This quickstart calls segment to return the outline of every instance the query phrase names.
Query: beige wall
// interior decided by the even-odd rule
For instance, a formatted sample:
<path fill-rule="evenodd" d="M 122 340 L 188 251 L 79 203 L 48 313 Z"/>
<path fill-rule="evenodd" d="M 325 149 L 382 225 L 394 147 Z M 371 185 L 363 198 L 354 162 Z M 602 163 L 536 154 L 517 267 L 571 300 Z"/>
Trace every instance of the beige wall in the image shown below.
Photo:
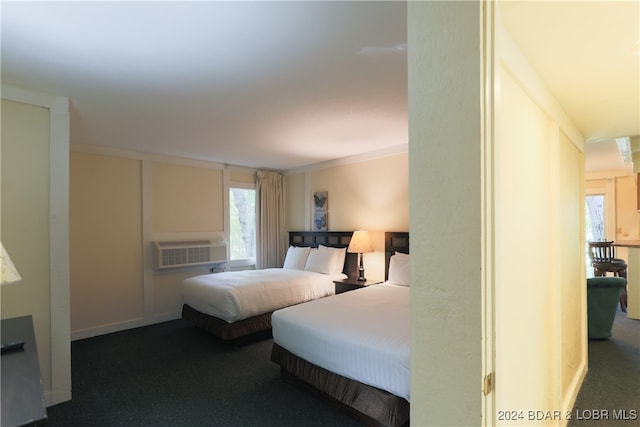
<path fill-rule="evenodd" d="M 101 326 L 144 319 L 142 277 L 142 246 L 141 161 L 134 159 L 72 152 L 70 164 L 70 234 L 71 246 L 70 256 L 71 278 L 71 327 L 74 334 Z"/>
<path fill-rule="evenodd" d="M 310 188 L 309 203 L 314 192 L 328 191 L 328 225 L 331 230 L 353 230 L 362 229 L 376 231 L 407 231 L 409 224 L 409 215 L 408 158 L 406 153 L 398 155 L 319 170 L 310 173 Z"/>
<path fill-rule="evenodd" d="M 153 192 L 153 210 L 154 214 L 153 231 L 157 233 L 209 232 L 218 232 L 223 230 L 224 213 L 223 194 L 223 170 L 155 162 L 152 166 Z"/>
<path fill-rule="evenodd" d="M 344 164 L 338 162 L 326 164 L 319 168 L 286 176 L 286 227 L 288 231 L 310 230 L 313 192 L 328 191 L 328 230 L 333 231 L 349 231 L 364 229 L 369 231 L 375 252 L 364 254 L 364 265 L 367 278 L 384 280 L 384 231 L 409 231 L 409 185 L 408 156 L 406 152 L 380 158 L 376 158 Z"/>
<path fill-rule="evenodd" d="M 233 168 L 229 168 L 229 181 L 237 183 L 254 184 L 255 186 L 256 180 L 256 172 L 244 169 Z"/>
<path fill-rule="evenodd" d="M 71 154 L 70 214 L 71 220 L 71 331 L 73 340 L 177 318 L 181 315 L 182 302 L 179 285 L 184 278 L 208 272 L 208 266 L 155 270 L 153 261 L 154 240 L 226 239 L 224 228 L 226 195 L 224 187 L 226 170 L 223 165 L 215 163 L 74 145 Z M 233 173 L 238 180 L 250 180 L 255 172 L 238 168 Z"/>
<path fill-rule="evenodd" d="M 68 301 L 68 161 L 69 127 L 68 100 L 63 97 L 41 94 L 2 84 L 1 187 L 1 238 L 22 278 L 19 282 L 1 287 L 1 315 L 2 319 L 32 315 L 46 405 L 56 404 L 71 399 L 70 346 L 69 338 Z"/>
<path fill-rule="evenodd" d="M 563 254 L 563 261 L 558 267 L 558 284 L 559 288 L 561 345 L 560 354 L 561 364 L 559 368 L 561 372 L 561 400 L 564 406 L 572 402 L 573 394 L 577 392 L 586 360 L 587 347 L 584 338 L 585 324 L 584 307 L 586 303 L 586 294 L 582 284 L 585 280 L 581 273 L 584 265 L 581 260 L 585 256 L 576 242 L 584 240 L 584 221 L 575 220 L 584 216 L 584 195 L 581 183 L 584 175 L 584 155 L 564 134 L 560 134 L 559 149 L 559 162 L 558 201 L 560 206 L 557 212 L 560 216 L 558 226 L 554 231 L 559 253 Z"/>
<path fill-rule="evenodd" d="M 615 209 L 616 215 L 615 236 L 615 240 L 640 240 L 640 215 L 637 209 L 637 180 L 636 175 L 626 175 L 615 178 Z"/>
<path fill-rule="evenodd" d="M 27 315 L 32 315 L 36 332 L 37 345 L 43 354 L 40 360 L 41 372 L 46 388 L 51 389 L 51 371 L 47 361 L 48 350 L 51 346 L 50 323 L 49 214 L 49 109 L 16 102 L 2 101 L 2 241 L 22 278 L 20 282 L 1 288 L 2 302 L 1 300 L 2 318 L 9 318 Z"/>
<path fill-rule="evenodd" d="M 409 109 L 412 258 L 412 312 L 411 419 L 418 425 L 514 425 L 514 421 L 498 420 L 497 411 L 557 410 L 564 414 L 571 409 L 587 369 L 586 302 L 584 281 L 583 140 L 536 74 L 499 24 L 500 18 L 492 3 L 410 2 L 409 7 Z M 527 420 L 518 420 L 517 425 L 565 425 L 566 420 Z M 495 389 L 487 397 L 482 394 L 484 375 L 495 374 Z"/>
<path fill-rule="evenodd" d="M 307 182 L 309 174 L 304 172 L 291 175 L 285 175 L 285 228 L 289 231 L 294 231 L 309 230 L 311 222 L 309 217 L 311 210 L 309 205 L 311 204 Z"/>
<path fill-rule="evenodd" d="M 553 141 L 554 123 L 515 81 L 510 74 L 505 72 L 501 80 L 502 102 L 518 107 L 503 111 L 504 126 L 497 144 L 496 187 L 496 214 L 499 225 L 496 229 L 496 340 L 497 390 L 507 390 L 512 387 L 511 382 L 517 378 L 523 386 L 521 394 L 497 393 L 497 410 L 512 408 L 523 409 L 523 390 L 530 390 L 526 402 L 534 408 L 550 408 L 555 395 L 551 378 L 539 374 L 550 367 L 554 351 L 546 337 L 552 337 L 554 325 L 553 310 L 549 303 L 554 296 L 551 277 L 553 261 L 551 256 L 553 212 L 550 208 L 540 209 L 535 207 L 547 206 L 554 165 L 551 157 L 553 145 L 544 141 Z M 520 274 L 533 266 L 544 266 L 548 268 L 535 268 L 536 274 Z M 517 322 L 518 319 L 536 319 L 536 322 Z M 520 300 L 527 304 L 510 304 Z"/>
<path fill-rule="evenodd" d="M 482 424 L 482 325 L 482 237 L 481 113 L 481 77 L 479 50 L 480 2 L 409 2 L 408 7 L 409 133 L 411 270 L 411 424 L 421 426 L 469 426 Z"/>
<path fill-rule="evenodd" d="M 501 102 L 511 107 L 501 111 L 502 133 L 497 143 L 496 182 L 496 217 L 499 225 L 496 229 L 496 271 L 495 286 L 496 304 L 496 389 L 504 391 L 496 395 L 497 410 L 536 408 L 570 410 L 586 368 L 586 348 L 584 316 L 585 290 L 582 269 L 584 258 L 580 243 L 583 238 L 583 203 L 581 193 L 583 155 L 581 149 L 557 128 L 563 123 L 548 112 L 547 106 L 528 92 L 527 87 L 519 84 L 505 66 L 501 75 Z M 518 319 L 537 319 L 520 323 Z M 521 274 L 526 271 L 535 271 L 535 274 Z M 516 305 L 515 301 L 527 301 Z"/>
<path fill-rule="evenodd" d="M 640 240 L 640 214 L 637 209 L 637 180 L 636 175 L 627 175 L 623 176 L 617 176 L 614 181 L 615 193 L 615 236 L 614 241 L 633 240 Z M 628 248 L 617 248 L 615 256 L 629 261 Z"/>
<path fill-rule="evenodd" d="M 525 410 L 536 408 L 563 413 L 571 410 L 587 369 L 586 302 L 584 238 L 584 141 L 507 34 L 498 25 L 496 53 L 499 65 L 496 79 L 500 88 L 496 118 L 500 131 L 495 143 L 495 250 L 496 271 L 494 289 L 496 302 L 495 321 L 496 410 Z M 531 420 L 530 424 L 564 425 L 567 420 L 563 418 L 545 421 Z M 535 270 L 535 274 L 522 273 Z"/>

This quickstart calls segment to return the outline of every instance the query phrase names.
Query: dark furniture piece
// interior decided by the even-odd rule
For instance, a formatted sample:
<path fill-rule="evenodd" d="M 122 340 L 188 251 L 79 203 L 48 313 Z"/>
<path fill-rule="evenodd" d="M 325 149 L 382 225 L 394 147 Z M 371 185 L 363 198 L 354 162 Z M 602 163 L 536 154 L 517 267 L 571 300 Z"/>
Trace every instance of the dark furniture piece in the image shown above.
<path fill-rule="evenodd" d="M 362 281 L 355 278 L 349 278 L 347 279 L 334 281 L 335 285 L 335 293 L 338 294 L 346 292 L 381 283 L 379 280 L 368 280 Z"/>
<path fill-rule="evenodd" d="M 407 400 L 388 392 L 328 371 L 297 356 L 275 343 L 272 350 L 271 360 L 280 366 L 281 376 L 284 381 L 307 391 L 325 400 L 343 410 L 359 420 L 365 425 L 376 426 L 408 426 L 410 422 L 410 405 Z M 385 246 L 386 260 L 385 273 L 388 278 L 389 259 L 396 251 L 405 253 L 409 253 L 409 232 L 385 232 Z"/>
<path fill-rule="evenodd" d="M 271 312 L 264 313 L 253 317 L 230 323 L 225 320 L 198 311 L 187 304 L 183 304 L 182 317 L 203 329 L 224 340 L 234 340 L 261 332 L 270 331 L 271 327 Z M 352 232 L 323 232 L 291 231 L 289 235 L 289 244 L 295 246 L 305 246 L 316 247 L 320 244 L 331 247 L 348 247 Z M 345 264 L 343 272 L 350 277 L 357 277 L 357 259 L 356 254 L 346 253 Z"/>
<path fill-rule="evenodd" d="M 610 272 L 616 277 L 627 277 L 627 263 L 622 259 L 615 257 L 615 247 L 612 241 L 598 241 L 596 242 L 589 242 L 589 253 L 592 267 L 594 268 L 594 276 L 598 277 L 605 276 Z M 620 307 L 623 312 L 627 312 L 627 292 L 625 287 L 620 297 Z"/>
<path fill-rule="evenodd" d="M 617 306 L 622 291 L 626 286 L 627 282 L 625 278 L 621 277 L 602 276 L 587 279 L 587 305 L 588 327 L 588 335 L 589 339 L 602 339 L 610 337 L 613 324 L 616 316 Z"/>
<path fill-rule="evenodd" d="M 27 316 L 1 320 L 1 332 L 2 342 L 25 341 L 22 349 L 6 352 L 0 356 L 1 372 L 1 420 L 0 424 L 2 427 L 43 425 L 47 417 L 45 406 L 43 389 L 33 326 L 32 317 Z"/>

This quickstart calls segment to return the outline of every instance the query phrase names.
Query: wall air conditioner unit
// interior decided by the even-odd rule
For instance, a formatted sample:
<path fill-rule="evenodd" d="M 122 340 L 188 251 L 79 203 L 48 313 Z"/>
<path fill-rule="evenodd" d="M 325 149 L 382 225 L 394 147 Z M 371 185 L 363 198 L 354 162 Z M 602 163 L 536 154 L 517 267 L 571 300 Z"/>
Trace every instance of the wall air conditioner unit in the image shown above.
<path fill-rule="evenodd" d="M 227 251 L 225 241 L 215 242 L 208 240 L 199 240 L 197 241 L 158 241 L 154 242 L 155 247 L 154 262 L 156 269 L 202 265 L 223 263 L 227 262 L 226 256 Z"/>

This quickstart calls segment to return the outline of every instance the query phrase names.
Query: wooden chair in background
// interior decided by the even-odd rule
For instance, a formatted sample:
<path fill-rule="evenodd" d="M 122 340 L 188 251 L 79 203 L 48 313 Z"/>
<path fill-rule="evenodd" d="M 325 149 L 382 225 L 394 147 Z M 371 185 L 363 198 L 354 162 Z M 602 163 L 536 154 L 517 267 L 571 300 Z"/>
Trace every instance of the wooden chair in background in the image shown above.
<path fill-rule="evenodd" d="M 614 241 L 598 241 L 596 242 L 588 242 L 589 246 L 589 254 L 595 277 L 605 276 L 610 272 L 616 277 L 622 277 L 626 279 L 627 275 L 627 263 L 622 259 L 615 257 L 615 246 L 613 246 Z M 623 312 L 627 312 L 627 291 L 625 286 L 620 298 L 620 307 Z"/>

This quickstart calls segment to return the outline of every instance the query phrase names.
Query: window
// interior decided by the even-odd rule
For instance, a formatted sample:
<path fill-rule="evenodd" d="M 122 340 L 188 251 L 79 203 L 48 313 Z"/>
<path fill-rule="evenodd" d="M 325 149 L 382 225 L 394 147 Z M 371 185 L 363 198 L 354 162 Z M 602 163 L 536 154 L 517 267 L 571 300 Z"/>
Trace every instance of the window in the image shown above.
<path fill-rule="evenodd" d="M 586 263 L 587 277 L 593 277 L 593 270 L 589 255 L 589 250 L 587 242 L 599 240 L 615 240 L 615 180 L 609 179 L 603 180 L 587 180 L 585 187 L 585 241 Z"/>
<path fill-rule="evenodd" d="M 586 218 L 585 222 L 586 226 L 586 231 L 585 235 L 587 241 L 600 241 L 605 240 L 605 195 L 587 195 L 585 201 L 585 206 Z"/>
<path fill-rule="evenodd" d="M 246 260 L 253 264 L 255 263 L 256 243 L 255 195 L 255 187 L 245 188 L 238 185 L 229 187 L 230 233 L 229 241 L 230 245 L 230 260 Z"/>
<path fill-rule="evenodd" d="M 593 277 L 594 275 L 593 269 L 591 265 L 591 256 L 588 242 L 593 241 L 605 241 L 605 195 L 587 195 L 585 199 L 585 220 L 586 230 L 585 235 L 587 244 L 585 248 L 586 252 L 586 277 Z"/>

